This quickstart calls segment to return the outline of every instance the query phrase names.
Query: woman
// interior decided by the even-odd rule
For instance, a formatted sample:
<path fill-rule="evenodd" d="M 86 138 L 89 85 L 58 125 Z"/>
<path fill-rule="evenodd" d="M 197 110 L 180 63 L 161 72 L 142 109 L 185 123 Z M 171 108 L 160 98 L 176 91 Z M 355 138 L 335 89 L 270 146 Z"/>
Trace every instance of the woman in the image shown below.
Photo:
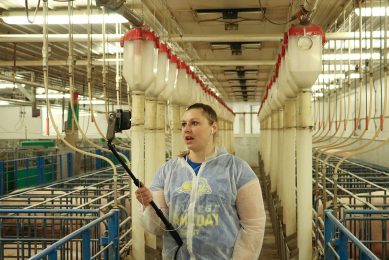
<path fill-rule="evenodd" d="M 165 163 L 158 171 L 150 189 L 141 186 L 136 192 L 136 198 L 143 204 L 145 208 L 142 220 L 145 229 L 155 234 L 163 234 L 163 259 L 173 259 L 177 246 L 171 236 L 164 231 L 164 227 L 149 204 L 152 199 L 163 211 L 173 225 L 178 231 L 185 244 L 178 250 L 178 259 L 234 259 L 238 260 L 247 259 L 258 259 L 263 240 L 266 218 L 259 181 L 247 163 L 229 154 L 225 150 L 215 147 L 214 137 L 218 130 L 216 113 L 209 105 L 197 103 L 188 107 L 183 116 L 182 125 L 182 135 L 188 150 L 177 158 L 172 159 Z"/>

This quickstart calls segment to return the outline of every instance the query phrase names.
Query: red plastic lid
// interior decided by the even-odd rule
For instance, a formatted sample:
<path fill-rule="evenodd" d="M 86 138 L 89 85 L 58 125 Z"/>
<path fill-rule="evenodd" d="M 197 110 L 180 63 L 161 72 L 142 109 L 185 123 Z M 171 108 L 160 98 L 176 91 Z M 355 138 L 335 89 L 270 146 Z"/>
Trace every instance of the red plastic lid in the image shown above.
<path fill-rule="evenodd" d="M 157 38 L 154 32 L 149 31 L 143 28 L 138 27 L 133 29 L 128 32 L 121 38 L 120 42 L 122 47 L 124 46 L 124 41 L 141 40 L 152 41 L 156 42 L 157 40 Z"/>
<path fill-rule="evenodd" d="M 162 43 L 159 39 L 158 37 L 157 45 L 157 49 L 158 47 L 159 51 L 164 52 L 168 54 L 169 53 L 169 49 L 167 45 L 167 44 Z"/>
<path fill-rule="evenodd" d="M 179 59 L 177 65 L 178 69 L 182 69 L 186 70 L 187 69 L 187 65 L 185 64 L 186 63 L 180 60 Z"/>
<path fill-rule="evenodd" d="M 170 51 L 169 50 L 168 56 L 169 60 L 173 63 L 179 64 L 178 63 L 178 59 L 176 55 L 175 55 Z"/>
<path fill-rule="evenodd" d="M 317 25 L 313 24 L 304 25 L 296 24 L 294 25 L 292 25 L 288 32 L 289 37 L 292 36 L 302 36 L 304 35 L 311 36 L 315 35 L 322 36 L 322 43 L 324 46 L 325 40 L 325 34 L 321 27 Z"/>
<path fill-rule="evenodd" d="M 288 44 L 288 33 L 286 32 L 284 32 L 283 40 L 283 44 L 287 44 L 286 45 Z"/>

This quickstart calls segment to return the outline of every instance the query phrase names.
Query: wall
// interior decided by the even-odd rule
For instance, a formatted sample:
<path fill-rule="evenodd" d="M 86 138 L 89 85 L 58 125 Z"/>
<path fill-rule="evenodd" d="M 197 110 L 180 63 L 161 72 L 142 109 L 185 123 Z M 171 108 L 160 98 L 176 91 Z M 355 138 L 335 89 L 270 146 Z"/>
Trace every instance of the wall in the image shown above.
<path fill-rule="evenodd" d="M 49 128 L 49 132 L 47 132 L 47 127 L 46 120 L 47 116 L 46 107 L 40 107 L 41 111 L 41 116 L 34 118 L 32 116 L 32 108 L 29 106 L 11 106 L 0 106 L 0 113 L 2 116 L 0 122 L 0 139 L 8 140 L 13 139 L 56 139 L 57 137 L 55 130 L 50 121 Z M 81 127 L 88 137 L 94 139 L 102 137 L 98 132 L 87 111 L 88 107 L 80 107 L 79 122 Z M 62 115 L 62 109 L 53 107 L 52 112 L 57 126 L 62 134 L 64 135 L 63 129 L 62 116 L 67 121 L 67 111 L 64 111 L 64 115 Z M 105 114 L 95 112 L 96 121 L 102 132 L 105 136 L 107 127 Z M 104 111 L 103 106 L 94 105 L 95 110 L 100 111 Z M 126 134 L 118 134 L 117 137 L 127 138 Z"/>
<path fill-rule="evenodd" d="M 389 137 L 389 121 L 388 112 L 384 111 L 385 97 L 385 83 L 382 78 L 374 81 L 372 86 L 363 84 L 360 90 L 359 85 L 351 84 L 349 92 L 344 93 L 344 89 L 338 91 L 338 95 L 333 94 L 328 102 L 328 94 L 325 98 L 325 104 L 321 101 L 314 104 L 315 110 L 314 114 L 316 121 L 320 119 L 321 125 L 326 124 L 326 130 L 319 129 L 317 124 L 313 133 L 314 146 L 319 147 L 325 144 L 333 143 L 339 139 L 348 139 L 347 144 L 357 141 L 353 145 L 341 148 L 344 150 L 358 149 L 365 152 L 353 156 L 352 158 L 378 165 L 389 167 L 389 161 L 387 155 L 389 151 L 389 144 L 385 144 Z M 381 112 L 385 115 L 385 119 L 382 132 L 380 131 L 380 118 Z M 360 112 L 359 123 L 355 132 L 354 130 L 354 119 Z M 345 130 L 343 121 L 346 113 L 348 114 L 347 126 Z M 371 115 L 369 121 L 368 128 L 366 131 L 366 115 Z M 332 131 L 328 131 L 328 119 L 331 118 Z M 326 142 L 316 142 L 321 139 L 317 136 L 326 136 L 320 140 Z M 336 132 L 336 125 L 340 128 Z M 350 96 L 350 104 L 347 103 Z M 331 106 L 329 110 L 328 106 L 329 102 Z M 371 101 L 371 111 L 370 108 L 370 99 Z M 383 146 L 378 148 L 381 143 Z M 338 123 L 342 120 L 341 124 Z M 341 98 L 342 104 L 340 102 Z"/>
<path fill-rule="evenodd" d="M 257 114 L 259 107 L 259 103 L 255 102 L 235 102 L 231 106 L 236 114 L 234 124 L 234 139 L 235 155 L 240 158 L 246 161 L 250 166 L 254 167 L 258 167 L 259 134 L 259 123 L 258 119 Z M 246 114 L 241 114 L 244 112 Z"/>

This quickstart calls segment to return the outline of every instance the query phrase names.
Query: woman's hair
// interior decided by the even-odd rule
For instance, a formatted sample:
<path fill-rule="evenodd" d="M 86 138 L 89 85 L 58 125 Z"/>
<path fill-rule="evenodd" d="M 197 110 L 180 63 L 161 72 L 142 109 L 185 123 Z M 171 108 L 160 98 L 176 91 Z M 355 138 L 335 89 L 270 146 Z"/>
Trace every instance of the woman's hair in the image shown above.
<path fill-rule="evenodd" d="M 193 109 L 201 109 L 203 113 L 203 114 L 208 120 L 211 125 L 215 122 L 217 123 L 218 122 L 218 118 L 216 113 L 214 109 L 210 106 L 202 103 L 195 103 L 186 108 L 187 111 Z"/>

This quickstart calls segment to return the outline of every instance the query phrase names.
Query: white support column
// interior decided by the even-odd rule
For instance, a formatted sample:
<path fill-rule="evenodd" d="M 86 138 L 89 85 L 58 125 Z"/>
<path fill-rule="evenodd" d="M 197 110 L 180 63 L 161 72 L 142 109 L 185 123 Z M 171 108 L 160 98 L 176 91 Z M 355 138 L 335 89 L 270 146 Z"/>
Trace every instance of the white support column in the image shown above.
<path fill-rule="evenodd" d="M 296 150 L 296 103 L 295 99 L 287 99 L 285 102 L 284 127 L 284 132 L 283 153 L 284 153 L 282 165 L 284 169 L 283 171 L 284 177 L 283 188 L 284 196 L 285 200 L 283 206 L 283 222 L 286 226 L 286 236 L 290 236 L 296 232 L 296 184 L 295 180 L 296 166 L 295 162 Z"/>
<path fill-rule="evenodd" d="M 155 150 L 156 170 L 166 161 L 166 157 L 165 154 L 166 150 L 165 131 L 165 118 L 166 112 L 165 114 L 166 106 L 166 101 L 159 101 L 159 99 L 157 103 L 156 122 L 156 143 Z"/>
<path fill-rule="evenodd" d="M 278 146 L 277 150 L 278 154 L 276 160 L 278 160 L 278 162 L 283 162 L 284 160 L 283 150 L 284 150 L 283 144 L 284 138 L 283 128 L 284 110 L 281 108 L 278 112 L 278 128 L 277 132 L 278 140 Z M 277 166 L 277 177 L 278 175 L 277 182 L 277 193 L 281 202 L 281 205 L 284 205 L 284 201 L 282 185 L 283 185 L 284 177 L 282 163 L 278 163 Z"/>
<path fill-rule="evenodd" d="M 181 121 L 180 112 L 180 106 L 176 104 L 172 104 L 171 107 L 172 128 L 172 140 L 171 138 L 172 146 L 172 157 L 176 157 L 182 150 L 182 143 L 181 132 L 180 119 Z"/>
<path fill-rule="evenodd" d="M 154 178 L 155 173 L 156 169 L 156 155 L 155 151 L 156 141 L 156 124 L 157 116 L 156 118 L 157 106 L 157 102 L 155 98 L 147 97 L 145 104 L 145 140 L 144 138 L 145 144 L 145 157 L 147 160 L 144 165 L 145 169 L 145 183 L 146 187 L 150 187 Z M 145 235 L 145 239 L 146 245 L 152 248 L 156 249 L 157 247 L 156 240 L 156 236 L 150 233 L 146 232 Z"/>
<path fill-rule="evenodd" d="M 264 148 L 264 153 L 265 159 L 264 163 L 266 176 L 267 176 L 270 174 L 271 166 L 271 149 L 272 137 L 272 133 L 271 129 L 272 127 L 271 116 L 267 116 L 265 120 L 265 126 L 266 132 L 265 134 L 266 138 L 266 142 Z"/>
<path fill-rule="evenodd" d="M 312 132 L 311 95 L 310 90 L 304 90 L 298 94 L 298 121 L 296 151 L 297 149 L 297 206 L 298 218 L 297 226 L 299 255 L 299 259 L 303 260 L 312 258 L 312 224 L 311 226 L 312 218 Z"/>
<path fill-rule="evenodd" d="M 272 111 L 271 118 L 271 125 L 272 123 L 271 130 L 271 151 L 270 166 L 271 186 L 271 192 L 275 192 L 277 189 L 277 172 L 278 164 L 279 162 L 277 157 L 278 155 L 277 149 L 278 147 L 278 111 Z"/>
<path fill-rule="evenodd" d="M 132 117 L 131 138 L 131 169 L 141 182 L 145 182 L 144 165 L 144 98 L 144 92 L 133 91 L 132 96 Z M 134 199 L 131 204 L 132 219 L 132 258 L 141 260 L 145 258 L 145 247 L 144 230 L 141 224 L 139 211 L 140 207 L 138 202 Z M 136 198 L 135 193 L 136 188 L 132 186 L 132 192 L 131 194 L 132 198 Z"/>

